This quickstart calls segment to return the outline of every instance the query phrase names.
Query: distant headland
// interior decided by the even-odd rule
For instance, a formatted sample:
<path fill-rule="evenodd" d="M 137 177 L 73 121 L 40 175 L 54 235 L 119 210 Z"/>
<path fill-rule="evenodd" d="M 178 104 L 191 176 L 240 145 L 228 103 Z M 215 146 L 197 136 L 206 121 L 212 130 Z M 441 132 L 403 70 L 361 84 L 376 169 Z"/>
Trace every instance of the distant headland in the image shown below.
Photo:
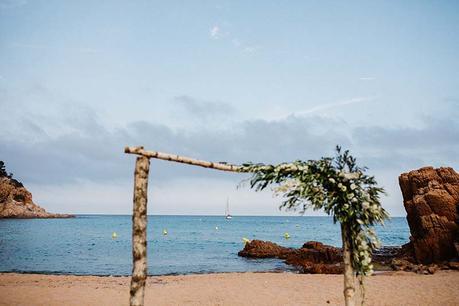
<path fill-rule="evenodd" d="M 75 216 L 68 214 L 61 214 L 49 213 L 43 208 L 33 202 L 31 193 L 24 187 L 22 183 L 15 179 L 11 173 L 7 173 L 4 162 L 0 160 L 0 218 L 71 218 Z"/>

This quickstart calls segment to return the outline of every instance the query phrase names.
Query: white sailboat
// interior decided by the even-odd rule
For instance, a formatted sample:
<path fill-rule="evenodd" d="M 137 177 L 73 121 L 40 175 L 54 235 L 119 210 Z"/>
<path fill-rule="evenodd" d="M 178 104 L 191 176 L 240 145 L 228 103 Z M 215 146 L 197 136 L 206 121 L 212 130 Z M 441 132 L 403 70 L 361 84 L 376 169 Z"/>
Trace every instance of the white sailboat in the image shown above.
<path fill-rule="evenodd" d="M 227 220 L 232 219 L 232 217 L 230 213 L 229 212 L 229 198 L 227 198 L 226 209 L 225 213 L 225 217 Z"/>

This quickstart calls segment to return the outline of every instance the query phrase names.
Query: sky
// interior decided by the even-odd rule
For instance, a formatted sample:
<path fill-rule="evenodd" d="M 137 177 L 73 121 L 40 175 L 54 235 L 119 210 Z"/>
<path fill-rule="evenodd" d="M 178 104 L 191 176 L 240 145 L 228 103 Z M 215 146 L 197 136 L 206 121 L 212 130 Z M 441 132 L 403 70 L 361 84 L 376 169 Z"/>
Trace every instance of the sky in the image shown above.
<path fill-rule="evenodd" d="M 32 192 L 34 201 L 51 212 L 130 214 L 132 209 L 133 176 L 135 157 L 122 153 L 125 146 L 141 145 L 148 149 L 183 155 L 211 161 L 276 163 L 332 156 L 336 145 L 349 149 L 387 191 L 382 203 L 392 216 L 405 216 L 398 180 L 400 173 L 426 166 L 459 168 L 459 3 L 454 1 L 106 1 L 0 0 L 0 160 L 4 160 L 8 170 Z M 271 191 L 256 193 L 240 182 L 248 176 L 152 160 L 149 185 L 149 214 L 224 214 L 227 197 L 233 215 L 290 215 L 278 209 L 282 199 L 273 197 Z M 321 214 L 309 211 L 308 215 Z"/>

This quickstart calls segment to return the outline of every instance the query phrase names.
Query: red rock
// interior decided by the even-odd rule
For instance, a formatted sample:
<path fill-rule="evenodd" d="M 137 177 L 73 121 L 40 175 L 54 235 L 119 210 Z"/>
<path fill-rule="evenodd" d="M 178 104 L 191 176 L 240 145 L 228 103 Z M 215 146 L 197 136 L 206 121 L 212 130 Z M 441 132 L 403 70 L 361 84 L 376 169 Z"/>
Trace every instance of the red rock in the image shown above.
<path fill-rule="evenodd" d="M 33 202 L 31 193 L 20 183 L 12 178 L 3 176 L 4 177 L 0 177 L 0 218 L 66 218 L 73 217 L 72 215 L 62 214 L 55 214 L 46 212 L 43 208 Z"/>
<path fill-rule="evenodd" d="M 319 242 L 311 241 L 304 244 L 302 248 L 296 249 L 283 247 L 268 241 L 254 240 L 245 245 L 244 249 L 238 253 L 239 256 L 253 258 L 275 258 L 286 259 L 286 263 L 294 266 L 299 269 L 301 273 L 341 274 L 343 271 L 341 249 L 331 246 L 325 245 Z"/>
<path fill-rule="evenodd" d="M 316 263 L 314 263 L 306 262 L 300 265 L 299 266 L 300 270 L 302 273 L 311 274 L 342 274 L 344 270 L 343 265 L 343 263 L 330 264 Z"/>
<path fill-rule="evenodd" d="M 285 258 L 289 253 L 294 251 L 294 249 L 283 247 L 275 243 L 267 241 L 257 240 L 253 240 L 250 242 L 245 244 L 244 249 L 237 254 L 242 257 L 257 258 Z"/>
<path fill-rule="evenodd" d="M 411 242 L 415 257 L 418 263 L 428 264 L 434 262 L 439 262 L 453 258 L 458 255 L 455 245 L 459 240 L 459 227 L 458 223 L 459 217 L 458 213 L 459 209 L 459 174 L 455 172 L 452 168 L 441 168 L 435 169 L 431 167 L 425 167 L 418 170 L 411 171 L 400 175 L 399 180 L 411 235 Z"/>
<path fill-rule="evenodd" d="M 330 263 L 340 262 L 343 260 L 342 256 L 342 252 L 340 248 L 335 247 L 324 244 L 320 242 L 310 241 L 305 243 L 299 251 L 304 257 L 306 253 L 306 256 L 313 259 L 313 261 L 318 262 Z"/>
<path fill-rule="evenodd" d="M 303 247 L 289 254 L 286 259 L 286 263 L 297 267 L 304 273 L 338 274 L 343 273 L 342 254 L 341 249 L 318 242 L 311 241 L 304 244 Z"/>

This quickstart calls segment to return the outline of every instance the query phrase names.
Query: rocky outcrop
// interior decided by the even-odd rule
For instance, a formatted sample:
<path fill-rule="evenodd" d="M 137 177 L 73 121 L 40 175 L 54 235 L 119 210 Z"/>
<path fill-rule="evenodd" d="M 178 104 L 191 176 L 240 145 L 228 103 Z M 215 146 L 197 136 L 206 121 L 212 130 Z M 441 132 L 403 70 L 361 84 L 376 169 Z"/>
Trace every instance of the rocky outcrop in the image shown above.
<path fill-rule="evenodd" d="M 284 259 L 286 264 L 291 265 L 297 269 L 300 273 L 321 274 L 343 274 L 343 261 L 341 248 L 330 246 L 319 242 L 311 241 L 307 242 L 300 248 L 287 248 L 268 241 L 254 240 L 245 245 L 244 249 L 238 253 L 239 256 L 251 258 L 275 258 Z M 386 271 L 391 270 L 413 272 L 420 274 L 433 274 L 438 270 L 445 270 L 452 269 L 459 270 L 459 262 L 453 261 L 439 263 L 425 264 L 416 263 L 413 253 L 413 249 L 411 244 L 406 244 L 402 246 L 386 246 L 377 250 L 373 253 L 372 260 L 375 270 L 380 271 Z"/>
<path fill-rule="evenodd" d="M 455 172 L 452 168 L 441 168 L 425 167 L 420 169 L 401 174 L 399 178 L 399 182 L 403 197 L 404 204 L 407 214 L 407 218 L 411 234 L 410 241 L 416 261 L 423 264 L 438 263 L 448 260 L 458 256 L 459 234 L 459 174 Z"/>
<path fill-rule="evenodd" d="M 296 249 L 283 247 L 275 243 L 268 241 L 257 240 L 253 240 L 245 244 L 244 249 L 237 254 L 242 257 L 255 258 L 277 258 L 284 259 Z"/>
<path fill-rule="evenodd" d="M 72 215 L 62 214 L 55 214 L 46 212 L 45 210 L 33 202 L 32 195 L 23 185 L 23 184 L 14 179 L 9 176 L 0 176 L 0 218 L 66 218 L 73 217 Z"/>
<path fill-rule="evenodd" d="M 238 253 L 239 256 L 251 258 L 274 258 L 285 259 L 286 263 L 295 267 L 303 273 L 339 274 L 343 272 L 341 249 L 318 242 L 312 241 L 305 243 L 300 249 L 288 248 L 283 247 L 269 241 L 253 240 L 245 245 L 244 249 Z"/>
<path fill-rule="evenodd" d="M 286 257 L 286 263 L 297 267 L 302 273 L 325 274 L 339 274 L 343 273 L 343 263 L 342 250 L 333 246 L 325 245 L 322 242 L 310 241 L 304 244 L 301 248 L 294 251 Z"/>

